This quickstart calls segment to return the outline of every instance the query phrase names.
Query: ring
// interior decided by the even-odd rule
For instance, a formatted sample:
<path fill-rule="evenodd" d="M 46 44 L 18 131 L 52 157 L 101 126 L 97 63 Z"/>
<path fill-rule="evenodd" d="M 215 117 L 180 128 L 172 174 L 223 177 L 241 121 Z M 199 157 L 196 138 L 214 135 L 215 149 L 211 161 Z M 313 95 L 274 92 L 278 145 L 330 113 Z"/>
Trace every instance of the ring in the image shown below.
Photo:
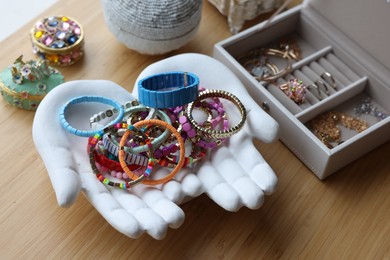
<path fill-rule="evenodd" d="M 328 72 L 325 72 L 321 74 L 321 78 L 334 89 L 336 90 L 337 88 L 336 82 L 333 76 Z"/>
<path fill-rule="evenodd" d="M 316 85 L 320 88 L 322 87 L 323 88 L 326 95 L 329 96 L 330 93 L 328 88 L 324 81 L 320 80 L 322 79 L 317 79 L 315 82 Z"/>
<path fill-rule="evenodd" d="M 298 105 L 303 104 L 306 98 L 306 88 L 308 88 L 304 85 L 302 80 L 299 80 L 295 78 L 291 78 L 288 82 L 279 86 L 280 89 L 292 100 Z"/>
<path fill-rule="evenodd" d="M 122 119 L 124 114 L 124 110 L 121 104 L 111 99 L 100 96 L 80 96 L 75 98 L 74 98 L 67 102 L 63 107 L 59 115 L 61 124 L 65 130 L 72 134 L 83 137 L 89 137 L 93 136 L 98 133 L 100 133 L 103 129 L 88 131 L 79 130 L 71 126 L 65 118 L 65 114 L 69 107 L 76 104 L 81 103 L 95 102 L 105 104 L 112 106 L 119 111 L 117 117 L 113 120 L 107 124 L 108 126 L 120 122 Z"/>

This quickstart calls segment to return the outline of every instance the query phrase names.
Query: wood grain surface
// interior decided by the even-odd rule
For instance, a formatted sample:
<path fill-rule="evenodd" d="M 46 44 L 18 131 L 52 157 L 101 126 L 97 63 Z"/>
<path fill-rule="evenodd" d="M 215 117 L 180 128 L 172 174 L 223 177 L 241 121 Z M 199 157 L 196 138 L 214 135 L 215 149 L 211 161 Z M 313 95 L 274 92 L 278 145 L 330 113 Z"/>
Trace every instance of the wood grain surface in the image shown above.
<path fill-rule="evenodd" d="M 274 170 L 279 180 L 277 192 L 265 198 L 264 206 L 257 210 L 241 209 L 237 212 L 226 212 L 204 195 L 182 205 L 186 218 L 184 223 L 179 229 L 170 229 L 165 239 L 158 241 L 145 234 L 136 240 L 128 238 L 111 227 L 90 204 L 84 196 L 80 196 L 71 208 L 59 208 L 46 170 L 33 144 L 31 130 L 34 113 L 14 108 L 0 100 L 0 129 L 1 133 L 0 170 L 2 185 L 0 195 L 0 259 L 95 259 L 99 258 L 154 259 L 326 259 L 390 259 L 390 142 L 379 147 L 338 172 L 324 181 L 319 180 L 279 141 L 272 144 L 265 144 L 255 141 L 256 146 Z M 130 50 L 116 40 L 106 27 L 99 1 L 58 0 L 59 2 L 41 14 L 42 16 L 63 14 L 76 18 L 85 28 L 86 55 L 84 59 L 75 65 L 61 70 L 67 81 L 78 79 L 105 79 L 113 81 L 131 90 L 137 76 L 148 64 L 178 53 L 194 52 L 212 55 L 213 45 L 230 36 L 226 19 L 208 1 L 204 2 L 201 26 L 195 38 L 180 50 L 161 56 L 145 56 Z M 27 59 L 34 58 L 28 34 L 34 20 L 0 43 L 0 68 L 10 65 L 21 53 Z M 246 27 L 259 21 L 246 22 Z"/>

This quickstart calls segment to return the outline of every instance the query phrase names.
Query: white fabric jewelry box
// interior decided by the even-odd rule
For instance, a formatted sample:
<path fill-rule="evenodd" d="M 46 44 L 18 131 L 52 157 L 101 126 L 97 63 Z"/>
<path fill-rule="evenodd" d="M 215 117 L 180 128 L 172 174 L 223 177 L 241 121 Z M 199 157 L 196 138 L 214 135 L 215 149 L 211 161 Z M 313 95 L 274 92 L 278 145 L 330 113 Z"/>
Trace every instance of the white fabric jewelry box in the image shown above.
<path fill-rule="evenodd" d="M 259 105 L 266 106 L 271 116 L 275 118 L 280 125 L 281 139 L 313 172 L 319 179 L 323 179 L 390 139 L 390 116 L 382 120 L 372 115 L 363 115 L 359 117 L 369 123 L 369 128 L 360 133 L 341 127 L 343 142 L 330 149 L 317 138 L 305 124 L 318 115 L 327 111 L 338 111 L 356 117 L 354 109 L 365 97 L 370 97 L 373 105 L 382 112 L 390 115 L 390 50 L 390 35 L 388 29 L 390 22 L 390 2 L 385 0 L 381 1 L 331 0 L 309 0 L 298 6 L 276 16 L 264 30 L 261 30 L 266 21 L 216 44 L 214 50 L 214 57 L 224 63 L 238 76 Z M 297 105 L 291 100 L 275 85 L 261 85 L 236 59 L 255 48 L 269 45 L 286 36 L 294 36 L 302 51 L 302 59 L 293 63 L 293 70 L 287 78 L 293 76 L 303 80 L 308 85 L 317 79 L 323 71 L 328 71 L 336 79 L 337 90 L 331 91 L 330 95 L 320 101 L 310 101 L 310 104 Z M 278 84 L 282 83 L 284 79 L 279 79 Z"/>

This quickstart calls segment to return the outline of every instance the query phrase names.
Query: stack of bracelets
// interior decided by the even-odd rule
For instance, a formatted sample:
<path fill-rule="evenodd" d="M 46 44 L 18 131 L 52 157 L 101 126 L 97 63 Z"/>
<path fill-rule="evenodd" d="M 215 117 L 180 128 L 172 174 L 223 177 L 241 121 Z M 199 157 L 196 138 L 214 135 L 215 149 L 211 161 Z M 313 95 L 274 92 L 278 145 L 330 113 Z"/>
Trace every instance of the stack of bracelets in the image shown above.
<path fill-rule="evenodd" d="M 208 151 L 216 148 L 242 128 L 246 120 L 246 110 L 242 103 L 235 95 L 223 90 L 210 90 L 199 87 L 199 80 L 196 75 L 186 72 L 171 72 L 154 75 L 138 81 L 139 101 L 131 101 L 122 105 L 113 100 L 98 96 L 83 96 L 75 98 L 67 102 L 60 113 L 60 122 L 64 129 L 73 134 L 89 138 L 87 149 L 92 170 L 98 180 L 107 185 L 124 189 L 129 189 L 137 184 L 154 185 L 162 184 L 172 179 L 182 167 L 191 167 L 197 162 L 203 159 Z M 96 102 L 113 106 L 113 108 L 93 115 L 90 119 L 91 131 L 84 131 L 76 129 L 70 125 L 66 119 L 67 110 L 72 105 L 87 102 Z M 238 123 L 232 126 L 221 99 L 224 99 L 234 104 L 240 112 L 241 118 Z M 153 178 L 153 170 L 157 167 L 165 167 L 171 169 L 170 173 L 159 179 Z M 193 114 L 194 109 L 206 117 L 204 122 L 195 121 Z M 110 119 L 111 117 L 115 118 L 104 126 L 99 125 L 100 121 Z"/>

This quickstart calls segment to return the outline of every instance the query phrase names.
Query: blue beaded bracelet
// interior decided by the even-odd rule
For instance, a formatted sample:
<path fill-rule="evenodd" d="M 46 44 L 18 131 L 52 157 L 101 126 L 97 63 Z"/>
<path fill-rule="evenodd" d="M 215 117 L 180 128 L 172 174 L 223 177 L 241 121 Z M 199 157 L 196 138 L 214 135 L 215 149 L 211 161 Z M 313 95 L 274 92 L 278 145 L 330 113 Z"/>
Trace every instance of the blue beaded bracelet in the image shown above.
<path fill-rule="evenodd" d="M 171 72 L 167 73 L 157 74 L 141 79 L 138 83 L 138 94 L 140 103 L 146 106 L 154 108 L 172 108 L 193 102 L 198 96 L 199 78 L 194 74 L 187 72 Z"/>
<path fill-rule="evenodd" d="M 119 112 L 115 119 L 107 124 L 110 125 L 117 123 L 121 121 L 124 115 L 124 110 L 121 104 L 111 99 L 106 98 L 101 96 L 80 96 L 75 98 L 74 98 L 67 102 L 62 109 L 60 113 L 60 122 L 64 129 L 65 129 L 70 133 L 78 136 L 85 137 L 89 137 L 93 136 L 98 133 L 102 132 L 103 129 L 100 129 L 91 131 L 87 131 L 79 130 L 71 126 L 65 118 L 65 114 L 68 109 L 71 105 L 82 103 L 95 102 L 109 105 L 115 107 Z"/>

